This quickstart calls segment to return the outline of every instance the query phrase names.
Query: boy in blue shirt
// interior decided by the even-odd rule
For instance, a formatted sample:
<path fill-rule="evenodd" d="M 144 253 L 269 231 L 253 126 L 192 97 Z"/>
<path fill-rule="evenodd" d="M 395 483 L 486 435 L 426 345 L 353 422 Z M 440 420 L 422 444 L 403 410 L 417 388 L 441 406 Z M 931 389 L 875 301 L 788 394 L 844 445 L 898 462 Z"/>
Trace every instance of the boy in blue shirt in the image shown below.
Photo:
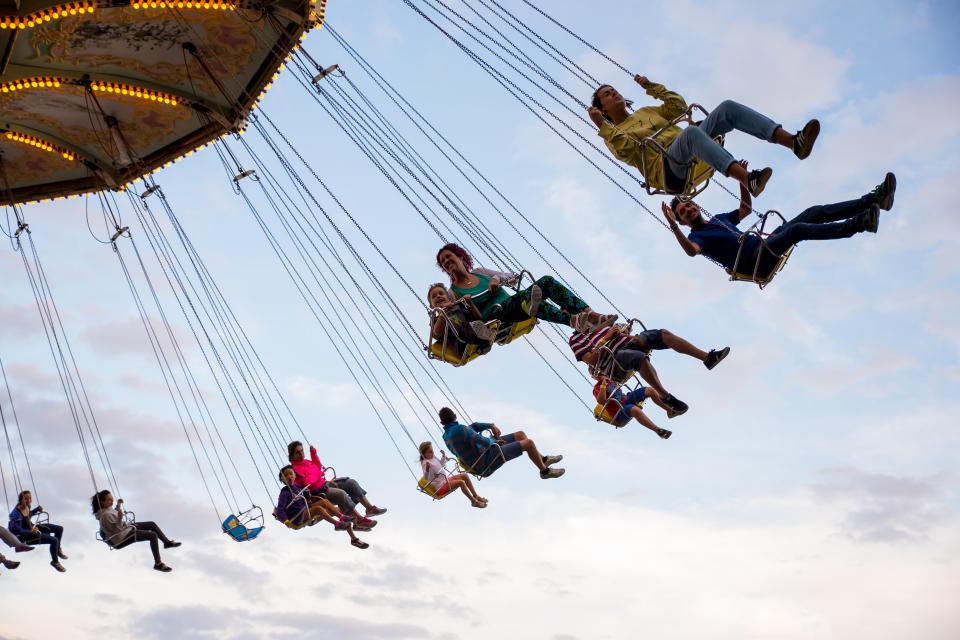
<path fill-rule="evenodd" d="M 894 173 L 887 173 L 884 181 L 870 192 L 855 200 L 810 207 L 769 234 L 763 241 L 768 250 L 761 258 L 756 276 L 764 279 L 776 265 L 779 258 L 789 249 L 804 240 L 823 240 L 847 238 L 864 231 L 877 233 L 880 209 L 889 211 L 892 207 L 896 186 Z M 744 245 L 738 264 L 736 260 L 743 232 L 737 226 L 752 210 L 752 200 L 748 190 L 741 188 L 741 200 L 739 209 L 706 220 L 695 203 L 674 198 L 669 205 L 662 203 L 662 210 L 679 244 L 689 256 L 705 255 L 732 272 L 736 264 L 739 273 L 752 273 L 759 252 L 762 248 L 760 239 L 754 233 L 743 238 Z M 691 228 L 686 237 L 677 223 Z M 746 161 L 740 161 L 745 168 Z"/>
<path fill-rule="evenodd" d="M 502 434 L 499 428 L 493 423 L 473 423 L 469 425 L 460 424 L 455 413 L 450 408 L 444 407 L 439 411 L 440 422 L 444 429 L 443 438 L 446 445 L 455 456 L 476 475 L 486 478 L 508 461 L 520 457 L 524 452 L 539 470 L 541 479 L 558 478 L 566 472 L 563 468 L 550 468 L 563 459 L 562 455 L 543 456 L 539 452 L 533 440 L 529 438 L 521 431 L 510 434 Z M 488 437 L 481 433 L 488 429 L 493 437 Z"/>

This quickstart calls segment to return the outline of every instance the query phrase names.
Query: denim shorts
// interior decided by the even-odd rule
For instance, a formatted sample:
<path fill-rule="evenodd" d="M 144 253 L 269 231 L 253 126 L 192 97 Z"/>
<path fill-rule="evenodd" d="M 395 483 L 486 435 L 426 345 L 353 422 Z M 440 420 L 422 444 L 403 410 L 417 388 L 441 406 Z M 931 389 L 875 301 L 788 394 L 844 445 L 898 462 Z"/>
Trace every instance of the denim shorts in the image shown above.
<path fill-rule="evenodd" d="M 668 348 L 663 341 L 661 329 L 653 329 L 649 330 L 646 330 L 634 336 L 633 343 L 641 343 L 643 349 L 663 350 Z"/>
<path fill-rule="evenodd" d="M 499 439 L 504 442 L 500 446 L 501 457 L 494 450 L 485 455 L 485 460 L 486 464 L 481 463 L 481 470 L 484 477 L 488 476 L 505 464 L 506 462 L 521 456 L 523 452 L 521 444 L 517 442 L 515 434 L 505 434 Z"/>
<path fill-rule="evenodd" d="M 641 405 L 646 397 L 646 388 L 641 386 L 623 395 L 622 401 L 622 407 L 613 420 L 617 423 L 624 422 L 628 422 L 631 418 L 630 412 L 633 408 Z"/>

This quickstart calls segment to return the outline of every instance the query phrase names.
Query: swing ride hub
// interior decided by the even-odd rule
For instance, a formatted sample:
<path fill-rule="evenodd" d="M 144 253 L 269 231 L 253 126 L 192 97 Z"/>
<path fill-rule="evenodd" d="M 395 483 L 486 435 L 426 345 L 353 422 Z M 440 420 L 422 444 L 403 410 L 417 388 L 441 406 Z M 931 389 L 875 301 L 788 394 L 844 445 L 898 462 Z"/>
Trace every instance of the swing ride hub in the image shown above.
<path fill-rule="evenodd" d="M 229 132 L 243 130 L 247 116 L 309 30 L 321 23 L 327 0 L 87 0 L 65 3 L 54 0 L 0 0 L 0 154 L 8 171 L 5 200 L 22 203 L 98 191 L 104 184 L 118 188 L 174 161 Z"/>

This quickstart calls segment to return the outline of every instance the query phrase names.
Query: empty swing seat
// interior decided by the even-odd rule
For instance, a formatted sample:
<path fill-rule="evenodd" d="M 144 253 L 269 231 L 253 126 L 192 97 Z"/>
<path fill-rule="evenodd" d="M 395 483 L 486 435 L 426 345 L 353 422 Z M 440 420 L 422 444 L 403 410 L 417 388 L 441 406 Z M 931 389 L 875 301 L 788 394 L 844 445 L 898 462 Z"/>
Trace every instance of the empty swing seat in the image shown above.
<path fill-rule="evenodd" d="M 222 526 L 224 533 L 228 534 L 232 539 L 238 542 L 249 541 L 255 539 L 264 530 L 263 517 L 262 512 L 258 506 L 253 508 L 238 515 L 231 514 L 223 521 Z"/>

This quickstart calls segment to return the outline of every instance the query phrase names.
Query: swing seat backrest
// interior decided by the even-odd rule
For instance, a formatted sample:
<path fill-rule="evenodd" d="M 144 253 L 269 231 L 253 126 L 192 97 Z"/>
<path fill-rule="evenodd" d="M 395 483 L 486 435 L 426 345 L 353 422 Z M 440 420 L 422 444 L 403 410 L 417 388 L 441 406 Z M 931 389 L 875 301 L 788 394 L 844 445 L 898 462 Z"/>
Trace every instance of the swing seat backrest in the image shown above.
<path fill-rule="evenodd" d="M 620 405 L 614 401 L 608 401 L 605 405 L 597 404 L 594 409 L 594 415 L 597 420 L 605 422 L 618 428 L 626 426 L 630 420 L 629 416 L 624 420 L 616 420 L 616 417 L 620 410 Z"/>
<path fill-rule="evenodd" d="M 539 321 L 534 317 L 518 322 L 509 324 L 505 324 L 497 329 L 495 342 L 500 345 L 505 345 L 520 337 L 528 334 L 533 331 Z"/>
<path fill-rule="evenodd" d="M 776 210 L 771 210 L 764 213 L 757 222 L 741 235 L 737 255 L 732 269 L 726 269 L 731 281 L 742 281 L 754 283 L 762 289 L 771 282 L 774 278 L 785 266 L 794 249 L 793 245 L 779 256 L 767 247 L 765 240 L 766 233 L 765 229 L 768 218 L 773 215 L 780 219 L 781 224 L 786 222 L 783 216 Z M 752 264 L 742 265 L 743 249 L 746 239 L 751 236 L 758 237 L 760 244 L 760 249 L 757 257 Z M 765 258 L 777 258 L 771 266 Z M 767 267 L 761 273 L 761 266 Z"/>
<path fill-rule="evenodd" d="M 430 347 L 430 356 L 435 359 L 451 364 L 456 367 L 462 366 L 474 360 L 483 354 L 477 345 L 469 344 L 462 354 L 457 354 L 453 348 L 445 348 L 442 342 L 433 342 Z"/>
<path fill-rule="evenodd" d="M 679 195 L 683 200 L 688 200 L 700 194 L 708 185 L 715 172 L 713 168 L 701 159 L 691 164 L 684 179 L 685 183 L 681 193 L 655 188 L 645 182 L 644 187 L 648 195 Z M 705 116 L 709 115 L 708 111 L 700 105 L 694 103 L 689 105 L 686 111 L 670 121 L 654 133 L 637 143 L 641 150 L 642 165 L 641 172 L 643 176 L 648 175 L 645 152 L 648 147 L 653 149 L 659 154 L 666 170 L 666 151 L 659 138 L 664 132 L 672 127 L 678 126 L 680 122 L 686 121 L 689 126 L 693 126 L 694 114 L 698 109 Z M 724 146 L 724 136 L 720 135 L 713 138 L 720 146 Z"/>
<path fill-rule="evenodd" d="M 432 484 L 427 481 L 425 477 L 421 477 L 418 482 L 418 490 L 436 500 L 444 499 L 448 493 L 442 493 Z"/>
<path fill-rule="evenodd" d="M 261 533 L 264 528 L 263 526 L 249 527 L 242 523 L 237 515 L 231 514 L 222 523 L 223 531 L 236 541 L 240 542 L 253 540 Z"/>
<path fill-rule="evenodd" d="M 734 272 L 728 269 L 727 271 L 731 281 L 740 282 L 750 282 L 756 284 L 762 289 L 770 283 L 774 278 L 786 265 L 789 258 L 793 251 L 794 247 L 791 247 L 779 257 L 774 265 L 770 268 L 769 272 L 763 275 L 759 274 L 756 276 L 750 273 Z"/>

